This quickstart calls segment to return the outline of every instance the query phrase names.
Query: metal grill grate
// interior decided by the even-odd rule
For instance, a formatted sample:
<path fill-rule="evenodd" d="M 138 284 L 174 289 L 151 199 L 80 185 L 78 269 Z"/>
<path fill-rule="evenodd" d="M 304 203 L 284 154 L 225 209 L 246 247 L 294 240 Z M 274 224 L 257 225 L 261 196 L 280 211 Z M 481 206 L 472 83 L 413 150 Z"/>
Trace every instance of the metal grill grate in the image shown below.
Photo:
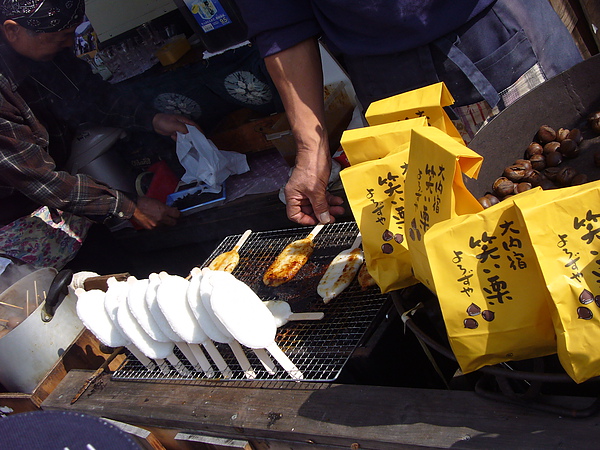
<path fill-rule="evenodd" d="M 285 230 L 252 233 L 240 250 L 240 261 L 233 274 L 252 288 L 262 300 L 283 300 L 289 303 L 293 312 L 323 311 L 326 317 L 319 321 L 289 322 L 277 330 L 276 343 L 303 373 L 305 381 L 333 381 L 338 377 L 343 367 L 368 330 L 375 326 L 384 317 L 383 306 L 387 298 L 376 286 L 363 291 L 356 280 L 342 294 L 325 306 L 316 291 L 317 285 L 330 262 L 337 253 L 350 247 L 359 233 L 355 222 L 345 222 L 326 225 L 315 238 L 315 250 L 307 263 L 292 281 L 277 287 L 264 286 L 261 276 L 285 246 L 295 240 L 304 238 L 310 233 L 311 228 L 297 228 Z M 223 344 L 215 344 L 234 374 L 229 378 L 209 378 L 202 372 L 194 370 L 177 348 L 175 354 L 191 374 L 184 376 L 165 362 L 162 372 L 158 367 L 151 372 L 131 356 L 113 375 L 115 380 L 196 382 L 203 380 L 239 381 L 246 378 L 229 347 Z M 276 363 L 278 370 L 274 375 L 267 372 L 251 349 L 244 350 L 257 375 L 255 380 L 270 381 L 288 381 L 292 378 Z M 203 265 L 207 265 L 219 254 L 232 249 L 240 235 L 226 237 Z"/>

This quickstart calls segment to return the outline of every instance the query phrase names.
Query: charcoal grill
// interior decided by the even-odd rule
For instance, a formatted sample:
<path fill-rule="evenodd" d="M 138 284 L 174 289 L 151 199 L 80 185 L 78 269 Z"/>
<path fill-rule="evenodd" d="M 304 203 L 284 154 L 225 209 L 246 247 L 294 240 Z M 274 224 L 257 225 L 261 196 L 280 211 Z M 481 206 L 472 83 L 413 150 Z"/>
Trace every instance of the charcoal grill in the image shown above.
<path fill-rule="evenodd" d="M 304 375 L 304 381 L 322 382 L 335 380 L 354 351 L 371 333 L 385 317 L 386 303 L 391 300 L 376 287 L 363 291 L 356 280 L 338 297 L 325 305 L 316 290 L 319 281 L 335 255 L 351 246 L 358 234 L 358 227 L 354 221 L 326 225 L 314 239 L 315 249 L 309 260 L 294 279 L 283 285 L 276 287 L 264 286 L 262 276 L 272 262 L 285 246 L 295 240 L 304 238 L 310 233 L 311 228 L 296 228 L 284 230 L 252 233 L 239 251 L 240 261 L 233 274 L 252 288 L 262 300 L 282 300 L 288 302 L 293 312 L 319 311 L 324 313 L 324 318 L 318 321 L 290 322 L 277 330 L 276 343 Z M 168 375 L 159 369 L 149 371 L 133 357 L 128 357 L 119 369 L 112 376 L 113 380 L 186 382 L 221 381 L 229 382 L 247 380 L 228 345 L 215 343 L 218 349 L 234 373 L 228 378 L 209 378 L 202 372 L 196 371 L 176 349 L 175 353 L 190 372 L 186 377 L 165 362 Z M 278 365 L 276 374 L 269 374 L 251 350 L 244 350 L 257 375 L 254 381 L 290 381 L 291 377 Z M 206 266 L 219 254 L 232 249 L 241 235 L 233 235 L 225 238 L 201 267 Z"/>

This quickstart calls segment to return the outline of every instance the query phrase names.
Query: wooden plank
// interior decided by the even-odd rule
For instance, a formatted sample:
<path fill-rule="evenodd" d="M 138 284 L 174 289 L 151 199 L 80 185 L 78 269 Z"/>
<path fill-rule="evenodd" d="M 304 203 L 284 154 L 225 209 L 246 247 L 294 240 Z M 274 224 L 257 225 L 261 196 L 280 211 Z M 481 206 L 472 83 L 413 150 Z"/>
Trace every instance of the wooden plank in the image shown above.
<path fill-rule="evenodd" d="M 153 435 L 151 431 L 125 423 L 105 418 L 103 419 L 105 420 L 129 435 L 139 444 L 141 448 L 151 450 L 165 450 L 165 448 L 159 440 Z"/>
<path fill-rule="evenodd" d="M 237 449 L 246 450 L 253 450 L 249 442 L 245 440 L 221 438 L 196 434 L 184 433 L 178 433 L 175 438 L 178 441 L 200 443 L 215 449 L 216 450 L 233 450 Z"/>
<path fill-rule="evenodd" d="M 566 445 L 573 448 L 582 448 L 600 439 L 600 418 L 568 419 L 482 398 L 472 392 L 312 383 L 283 383 L 281 388 L 266 387 L 252 388 L 253 382 L 243 383 L 243 387 L 217 383 L 199 386 L 179 384 L 107 381 L 103 388 L 70 406 L 69 401 L 89 373 L 72 370 L 42 405 L 42 409 L 72 411 L 92 414 L 143 426 L 153 426 L 212 436 L 253 441 L 270 440 L 329 446 L 353 446 L 363 449 L 395 449 L 419 446 L 434 448 L 554 448 Z"/>

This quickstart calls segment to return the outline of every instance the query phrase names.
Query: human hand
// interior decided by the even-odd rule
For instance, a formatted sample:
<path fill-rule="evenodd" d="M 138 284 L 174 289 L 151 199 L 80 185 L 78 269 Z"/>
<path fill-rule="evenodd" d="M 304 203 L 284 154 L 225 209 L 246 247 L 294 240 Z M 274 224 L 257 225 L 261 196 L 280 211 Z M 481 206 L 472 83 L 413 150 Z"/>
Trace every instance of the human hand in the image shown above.
<path fill-rule="evenodd" d="M 200 127 L 192 120 L 182 115 L 174 114 L 157 113 L 152 120 L 152 124 L 155 132 L 161 135 L 170 136 L 173 140 L 177 140 L 177 132 L 184 134 L 188 133 L 187 125 L 194 126 L 200 130 Z"/>
<path fill-rule="evenodd" d="M 177 209 L 166 205 L 160 201 L 149 197 L 139 197 L 136 206 L 132 219 L 136 224 L 145 229 L 153 229 L 161 225 L 167 225 L 172 226 L 176 224 L 177 219 L 180 215 L 180 211 Z"/>
<path fill-rule="evenodd" d="M 329 178 L 329 167 L 316 173 L 313 171 L 307 170 L 300 166 L 296 166 L 293 171 L 284 189 L 286 201 L 286 211 L 289 219 L 302 225 L 315 225 L 318 223 L 333 223 L 335 220 L 333 216 L 344 214 L 344 208 L 342 207 L 343 199 L 333 195 L 327 191 L 327 185 Z"/>

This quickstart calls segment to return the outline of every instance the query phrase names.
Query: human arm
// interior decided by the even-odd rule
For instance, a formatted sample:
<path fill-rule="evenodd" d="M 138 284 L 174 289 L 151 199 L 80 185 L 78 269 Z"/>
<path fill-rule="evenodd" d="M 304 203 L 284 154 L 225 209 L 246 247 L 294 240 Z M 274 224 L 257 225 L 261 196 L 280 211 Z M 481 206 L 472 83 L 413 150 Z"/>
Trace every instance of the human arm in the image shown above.
<path fill-rule="evenodd" d="M 62 171 L 55 170 L 54 163 L 44 150 L 30 147 L 28 151 L 9 155 L 3 147 L 0 165 L 0 184 L 18 191 L 38 204 L 61 210 L 68 211 L 74 214 L 87 217 L 91 220 L 102 223 L 114 218 L 123 220 L 130 219 L 141 228 L 152 229 L 162 225 L 175 225 L 180 213 L 177 209 L 166 205 L 159 201 L 148 197 L 140 197 L 134 202 L 124 194 L 92 179 L 86 175 L 80 174 L 74 176 Z M 0 143 L 5 139 L 0 136 Z"/>
<path fill-rule="evenodd" d="M 138 197 L 135 210 L 131 219 L 134 223 L 145 229 L 152 229 L 157 227 L 160 225 L 166 225 L 171 226 L 175 225 L 180 214 L 179 210 L 175 208 L 166 205 L 158 200 L 148 197 Z"/>
<path fill-rule="evenodd" d="M 200 127 L 192 120 L 182 115 L 172 114 L 158 113 L 153 117 L 152 124 L 153 128 L 156 133 L 166 136 L 170 136 L 173 140 L 177 140 L 177 131 L 183 134 L 187 134 L 188 130 L 186 125 L 194 126 L 200 130 Z"/>
<path fill-rule="evenodd" d="M 31 114 L 26 104 L 21 97 L 13 91 L 9 82 L 0 74 L 0 189 L 3 195 L 0 199 L 0 206 L 14 205 L 9 199 L 14 196 L 13 192 L 17 191 L 29 199 L 33 209 L 36 205 L 43 205 L 87 217 L 97 222 L 104 222 L 112 218 L 127 219 L 134 217 L 143 228 L 151 228 L 163 223 L 172 224 L 179 211 L 164 206 L 151 208 L 153 202 L 143 199 L 138 199 L 138 206 L 122 193 L 94 180 L 83 174 L 71 175 L 64 171 L 57 170 L 55 163 L 46 150 L 48 143 L 48 135 L 45 129 Z M 14 220 L 22 213 L 32 212 L 25 208 L 14 208 L 8 207 L 12 211 L 4 211 L 0 216 L 7 221 Z"/>
<path fill-rule="evenodd" d="M 303 225 L 334 222 L 333 216 L 343 214 L 342 199 L 327 192 L 327 188 L 331 167 L 331 158 L 328 141 L 328 135 L 324 123 L 323 81 L 319 49 L 316 38 L 310 38 L 284 50 L 266 57 L 265 63 L 282 99 L 297 146 L 296 163 L 291 176 L 285 188 L 286 206 L 288 218 Z"/>

